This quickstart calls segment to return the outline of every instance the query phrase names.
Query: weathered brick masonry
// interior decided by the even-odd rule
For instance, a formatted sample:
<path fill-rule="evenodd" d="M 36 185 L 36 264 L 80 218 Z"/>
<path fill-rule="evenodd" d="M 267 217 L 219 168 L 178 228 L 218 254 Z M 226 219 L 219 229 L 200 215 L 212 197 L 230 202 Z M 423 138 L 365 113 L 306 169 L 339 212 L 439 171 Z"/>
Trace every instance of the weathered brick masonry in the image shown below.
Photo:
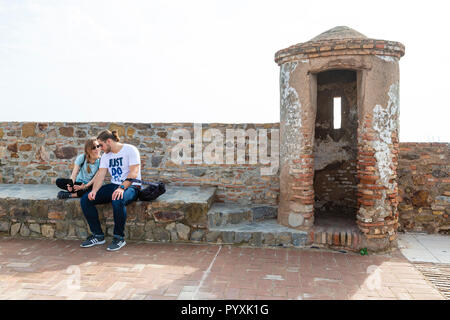
<path fill-rule="evenodd" d="M 449 161 L 450 157 L 450 150 L 449 143 L 400 143 L 399 167 L 397 171 L 399 182 L 399 201 L 400 229 L 407 231 L 419 231 L 432 233 L 441 232 L 449 233 L 450 227 L 450 165 Z"/>

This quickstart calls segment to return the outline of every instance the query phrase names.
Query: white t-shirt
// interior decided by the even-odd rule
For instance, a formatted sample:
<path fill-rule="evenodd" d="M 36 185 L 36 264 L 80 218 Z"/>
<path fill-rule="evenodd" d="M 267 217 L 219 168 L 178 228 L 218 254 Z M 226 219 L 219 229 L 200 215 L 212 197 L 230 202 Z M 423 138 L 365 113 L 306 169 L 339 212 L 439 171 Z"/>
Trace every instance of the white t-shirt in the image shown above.
<path fill-rule="evenodd" d="M 100 168 L 107 168 L 111 176 L 111 183 L 120 185 L 127 177 L 129 173 L 129 166 L 140 164 L 140 155 L 138 150 L 135 146 L 127 144 L 123 144 L 121 150 L 117 153 L 110 152 L 103 154 L 100 160 Z M 141 180 L 141 171 L 139 166 L 138 176 L 135 178 Z M 141 183 L 132 182 L 133 185 L 141 185 Z"/>

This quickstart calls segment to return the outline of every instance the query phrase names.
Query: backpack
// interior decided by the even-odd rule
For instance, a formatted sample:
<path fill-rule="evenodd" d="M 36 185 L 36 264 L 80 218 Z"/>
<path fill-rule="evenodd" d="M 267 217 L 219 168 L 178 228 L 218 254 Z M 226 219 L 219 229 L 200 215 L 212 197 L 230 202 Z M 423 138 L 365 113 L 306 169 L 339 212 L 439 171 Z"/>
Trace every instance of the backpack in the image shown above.
<path fill-rule="evenodd" d="M 161 182 L 149 182 L 136 179 L 127 179 L 124 181 L 138 182 L 149 186 L 144 189 L 139 190 L 138 197 L 139 200 L 144 201 L 150 201 L 154 200 L 166 192 L 165 184 Z"/>

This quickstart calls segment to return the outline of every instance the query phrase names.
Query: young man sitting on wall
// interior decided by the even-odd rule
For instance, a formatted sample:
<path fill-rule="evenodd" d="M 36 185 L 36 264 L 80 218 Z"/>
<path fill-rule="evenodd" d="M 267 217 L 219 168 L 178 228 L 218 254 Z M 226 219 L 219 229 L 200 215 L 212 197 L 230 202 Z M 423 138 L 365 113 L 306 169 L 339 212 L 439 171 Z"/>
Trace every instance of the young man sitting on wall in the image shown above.
<path fill-rule="evenodd" d="M 104 153 L 100 160 L 100 167 L 91 192 L 84 194 L 81 200 L 81 207 L 92 233 L 81 245 L 81 247 L 90 247 L 106 243 L 105 239 L 98 216 L 98 212 L 95 205 L 112 202 L 114 221 L 114 225 L 113 240 L 106 250 L 113 251 L 118 250 L 126 244 L 124 237 L 124 231 L 127 215 L 126 210 L 126 206 L 137 199 L 141 185 L 140 183 L 126 181 L 126 179 L 137 179 L 141 180 L 140 161 L 140 155 L 138 150 L 135 146 L 121 143 L 116 131 L 105 130 L 98 135 L 97 139 L 101 149 Z M 111 175 L 111 183 L 102 186 L 107 170 Z"/>

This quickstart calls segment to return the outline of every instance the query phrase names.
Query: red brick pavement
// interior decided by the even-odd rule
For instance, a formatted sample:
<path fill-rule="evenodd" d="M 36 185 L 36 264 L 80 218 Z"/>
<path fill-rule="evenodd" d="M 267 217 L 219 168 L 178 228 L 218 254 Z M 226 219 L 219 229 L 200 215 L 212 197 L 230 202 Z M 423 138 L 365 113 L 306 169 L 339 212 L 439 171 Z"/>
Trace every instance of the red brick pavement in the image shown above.
<path fill-rule="evenodd" d="M 173 244 L 130 242 L 118 252 L 106 252 L 107 244 L 90 248 L 79 248 L 80 241 L 7 238 L 0 238 L 0 299 L 213 299 L 340 299 L 445 299 L 422 274 L 397 251 L 391 254 L 362 256 L 352 253 L 344 253 L 313 249 L 257 248 L 211 245 Z"/>

